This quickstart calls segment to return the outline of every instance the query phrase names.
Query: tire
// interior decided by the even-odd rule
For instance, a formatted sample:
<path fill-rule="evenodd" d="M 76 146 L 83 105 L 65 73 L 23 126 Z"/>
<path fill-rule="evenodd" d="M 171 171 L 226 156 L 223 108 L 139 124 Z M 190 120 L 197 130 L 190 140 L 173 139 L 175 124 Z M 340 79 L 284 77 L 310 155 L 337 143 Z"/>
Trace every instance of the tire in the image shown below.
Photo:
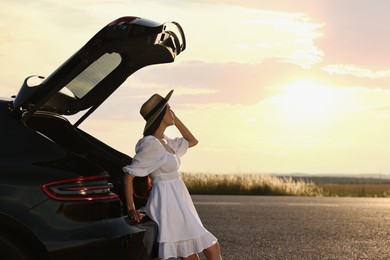
<path fill-rule="evenodd" d="M 34 259 L 29 255 L 28 251 L 29 252 L 27 248 L 25 247 L 19 242 L 1 234 L 0 235 L 0 259 L 19 260 L 29 260 Z"/>

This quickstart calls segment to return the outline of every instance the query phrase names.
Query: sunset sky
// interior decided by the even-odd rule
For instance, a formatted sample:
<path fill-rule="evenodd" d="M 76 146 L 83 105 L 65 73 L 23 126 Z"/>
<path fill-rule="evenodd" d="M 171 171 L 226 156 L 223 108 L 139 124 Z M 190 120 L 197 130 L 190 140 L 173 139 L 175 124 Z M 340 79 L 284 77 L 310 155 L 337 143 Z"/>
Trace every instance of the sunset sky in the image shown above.
<path fill-rule="evenodd" d="M 147 67 L 135 73 L 80 127 L 118 150 L 133 156 L 135 143 L 141 137 L 144 122 L 139 113 L 139 108 L 148 97 L 155 93 L 163 95 L 175 89 L 169 105 L 201 142 L 183 158 L 181 170 L 185 172 L 234 173 L 378 174 L 390 174 L 390 36 L 388 26 L 390 22 L 390 2 L 386 0 L 232 0 L 218 1 L 206 0 L 124 1 L 70 0 L 64 1 L 44 0 L 26 1 L 2 0 L 0 4 L 0 70 L 0 96 L 7 97 L 17 93 L 25 77 L 36 74 L 47 76 L 87 42 L 99 29 L 120 16 L 138 16 L 159 22 L 176 21 L 182 25 L 187 39 L 187 50 L 178 56 L 174 63 Z M 178 133 L 171 127 L 167 134 L 173 137 Z"/>

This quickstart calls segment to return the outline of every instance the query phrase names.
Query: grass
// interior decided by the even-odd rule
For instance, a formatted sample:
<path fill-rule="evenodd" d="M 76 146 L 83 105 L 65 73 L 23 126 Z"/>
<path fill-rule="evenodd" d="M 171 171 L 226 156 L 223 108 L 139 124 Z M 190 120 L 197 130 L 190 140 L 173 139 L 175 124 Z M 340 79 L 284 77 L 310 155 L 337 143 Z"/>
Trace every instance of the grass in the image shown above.
<path fill-rule="evenodd" d="M 321 184 L 317 184 L 323 191 L 324 196 L 349 197 L 390 197 L 390 183 L 323 183 Z"/>
<path fill-rule="evenodd" d="M 181 176 L 191 194 L 225 195 L 275 195 L 306 196 L 322 196 L 322 190 L 313 183 L 309 181 L 305 181 L 288 177 L 280 177 L 258 174 L 200 174 L 182 173 Z"/>
<path fill-rule="evenodd" d="M 296 177 L 276 176 L 260 174 L 203 174 L 181 173 L 181 177 L 185 183 L 191 194 L 224 195 L 270 195 L 281 196 L 285 195 L 294 196 L 321 196 L 344 197 L 390 197 L 390 179 L 361 178 L 355 177 Z"/>

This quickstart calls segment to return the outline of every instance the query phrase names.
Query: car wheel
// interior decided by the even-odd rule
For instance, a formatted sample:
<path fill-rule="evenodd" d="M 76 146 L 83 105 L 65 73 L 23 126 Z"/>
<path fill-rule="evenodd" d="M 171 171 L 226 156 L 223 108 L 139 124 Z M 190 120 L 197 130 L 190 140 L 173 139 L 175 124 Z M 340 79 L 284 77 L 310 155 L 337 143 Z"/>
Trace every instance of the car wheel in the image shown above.
<path fill-rule="evenodd" d="M 32 259 L 30 255 L 28 253 L 28 249 L 24 247 L 23 246 L 23 245 L 15 240 L 3 235 L 4 234 L 0 234 L 0 259 L 4 259 L 23 260 L 28 260 Z"/>

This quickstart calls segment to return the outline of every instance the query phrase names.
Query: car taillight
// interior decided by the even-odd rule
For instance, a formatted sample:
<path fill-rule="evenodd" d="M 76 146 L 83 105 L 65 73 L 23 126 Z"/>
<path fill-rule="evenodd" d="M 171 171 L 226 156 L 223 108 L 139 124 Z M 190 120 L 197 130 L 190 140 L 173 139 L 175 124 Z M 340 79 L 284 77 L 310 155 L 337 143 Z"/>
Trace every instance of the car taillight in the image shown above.
<path fill-rule="evenodd" d="M 69 179 L 52 182 L 42 185 L 42 190 L 51 198 L 56 200 L 65 201 L 85 201 L 98 200 L 117 199 L 118 197 L 116 194 L 111 192 L 112 184 L 108 182 L 109 177 L 108 173 L 103 175 L 92 176 L 73 178 L 75 179 Z"/>

